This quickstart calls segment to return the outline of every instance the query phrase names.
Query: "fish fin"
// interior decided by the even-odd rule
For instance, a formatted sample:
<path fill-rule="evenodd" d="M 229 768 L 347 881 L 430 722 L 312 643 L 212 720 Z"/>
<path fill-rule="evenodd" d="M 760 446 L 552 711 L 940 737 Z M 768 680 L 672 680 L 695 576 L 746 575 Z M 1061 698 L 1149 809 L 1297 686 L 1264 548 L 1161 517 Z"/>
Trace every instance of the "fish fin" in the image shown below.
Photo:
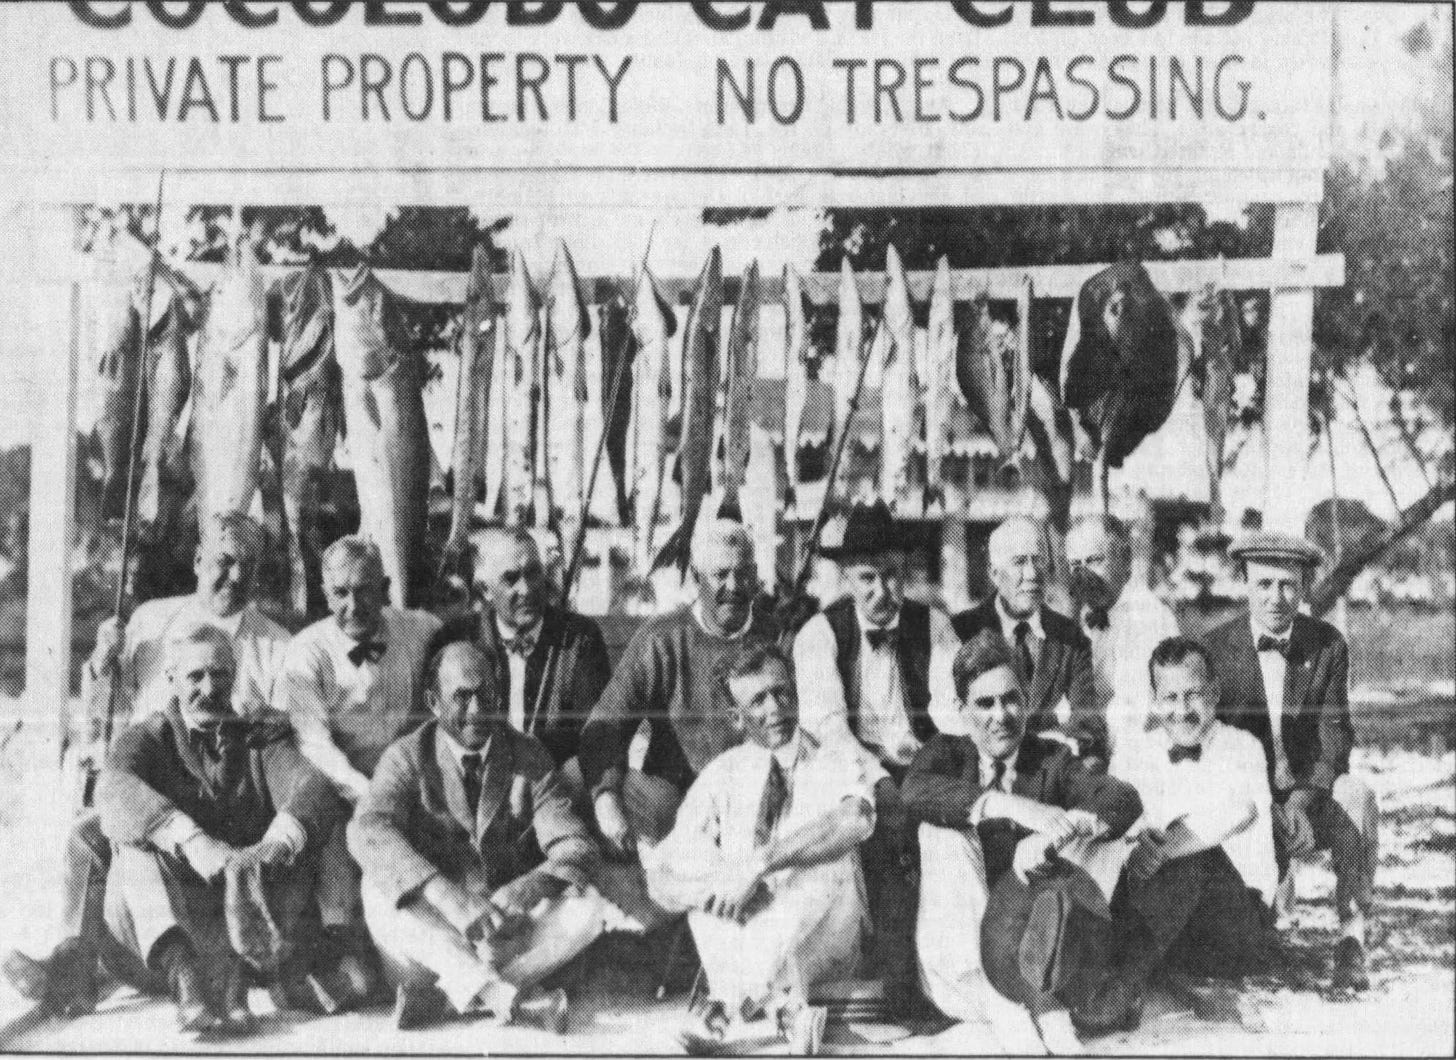
<path fill-rule="evenodd" d="M 674 530 L 658 552 L 651 565 L 649 574 L 671 566 L 677 566 L 680 570 L 685 572 L 687 564 L 687 544 L 691 531 L 690 523 L 684 523 Z"/>
<path fill-rule="evenodd" d="M 717 509 L 717 518 L 743 522 L 743 513 L 737 489 L 730 489 L 723 497 Z"/>

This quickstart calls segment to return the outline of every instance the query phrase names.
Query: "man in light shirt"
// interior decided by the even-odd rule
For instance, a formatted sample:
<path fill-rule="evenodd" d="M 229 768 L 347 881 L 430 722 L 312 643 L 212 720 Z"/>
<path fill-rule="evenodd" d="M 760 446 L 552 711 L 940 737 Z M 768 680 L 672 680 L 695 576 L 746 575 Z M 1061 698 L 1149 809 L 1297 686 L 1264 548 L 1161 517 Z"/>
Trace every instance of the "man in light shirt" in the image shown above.
<path fill-rule="evenodd" d="M 849 593 L 809 620 L 795 638 L 793 651 L 802 728 L 822 741 L 851 740 L 879 763 L 881 771 L 876 784 L 877 828 L 862 854 L 875 937 L 873 969 L 883 978 L 893 1006 L 904 1007 L 915 985 L 913 944 L 916 892 L 912 878 L 917 860 L 912 834 L 907 833 L 899 785 L 920 745 L 935 733 L 931 703 L 948 692 L 931 688 L 932 675 L 948 675 L 958 641 L 944 613 L 904 598 L 905 543 L 882 501 L 871 508 L 857 507 L 850 512 L 841 545 L 820 551 L 838 564 Z"/>
<path fill-rule="evenodd" d="M 1072 595 L 1078 606 L 1077 621 L 1091 645 L 1092 666 L 1098 704 L 1104 709 L 1111 746 L 1111 771 L 1118 775 L 1138 744 L 1147 743 L 1149 705 L 1146 664 L 1155 646 L 1167 638 L 1178 635 L 1179 629 L 1174 612 L 1144 585 L 1132 578 L 1132 550 L 1129 529 L 1119 520 L 1106 514 L 1080 517 L 1067 533 L 1066 550 Z"/>
<path fill-rule="evenodd" d="M 431 639 L 440 628 L 440 621 L 423 611 L 395 609 L 387 604 L 389 585 L 377 547 L 365 537 L 349 536 L 335 541 L 324 553 L 321 564 L 325 596 L 332 614 L 302 630 L 288 645 L 280 685 L 280 700 L 297 731 L 300 748 L 352 806 L 368 789 L 369 779 L 386 748 L 425 719 L 421 682 Z M 348 933 L 359 921 L 358 872 L 348 854 L 341 827 L 324 853 L 323 914 L 325 926 Z"/>
<path fill-rule="evenodd" d="M 1335 951 L 1334 986 L 1354 990 L 1369 988 L 1365 951 L 1366 920 L 1372 904 L 1375 867 L 1378 863 L 1378 806 L 1369 785 L 1348 773 L 1354 734 L 1348 703 L 1349 650 L 1342 635 L 1332 625 L 1301 613 L 1311 575 L 1322 554 L 1305 540 L 1278 533 L 1257 532 L 1238 541 L 1229 549 L 1248 588 L 1249 610 L 1208 632 L 1205 639 L 1221 683 L 1219 719 L 1253 734 L 1264 747 L 1272 794 L 1275 845 L 1282 871 L 1294 860 L 1328 848 L 1336 878 L 1335 902 L 1341 937 Z"/>
<path fill-rule="evenodd" d="M 1127 870 L 1112 901 L 1114 932 L 1111 974 L 1073 1015 L 1087 1034 L 1134 1024 L 1150 974 L 1165 965 L 1204 976 L 1237 977 L 1267 966 L 1269 909 L 1277 881 L 1271 820 L 1271 800 L 1262 747 L 1252 734 L 1217 721 L 1218 687 L 1209 653 L 1198 641 L 1178 636 L 1162 641 L 1150 655 L 1149 669 L 1158 754 L 1139 755 L 1126 779 L 1136 786 L 1145 808 Z"/>
<path fill-rule="evenodd" d="M 691 1049 L 720 1042 L 730 1024 L 763 1014 L 789 1039 L 792 1052 L 813 1054 L 822 1033 L 825 1012 L 808 1007 L 815 985 L 854 975 L 865 918 L 858 849 L 874 827 L 874 793 L 866 759 L 841 742 L 822 742 L 800 727 L 791 664 L 774 643 L 752 638 L 728 661 L 722 678 L 738 713 L 747 741 L 715 758 L 699 775 L 681 805 L 673 831 L 656 847 L 643 843 L 642 858 L 652 896 L 667 907 L 689 911 L 689 922 L 705 973 L 710 1001 L 686 1037 Z"/>

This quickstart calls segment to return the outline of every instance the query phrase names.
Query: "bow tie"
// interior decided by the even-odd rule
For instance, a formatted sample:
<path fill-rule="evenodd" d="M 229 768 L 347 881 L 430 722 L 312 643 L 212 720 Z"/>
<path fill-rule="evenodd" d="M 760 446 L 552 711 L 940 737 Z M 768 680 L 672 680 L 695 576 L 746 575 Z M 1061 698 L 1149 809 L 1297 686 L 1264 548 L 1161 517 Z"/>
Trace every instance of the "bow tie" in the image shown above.
<path fill-rule="evenodd" d="M 1170 763 L 1176 764 L 1185 760 L 1196 762 L 1201 761 L 1202 745 L 1170 747 L 1168 754 Z"/>
<path fill-rule="evenodd" d="M 362 666 L 366 660 L 377 664 L 386 651 L 387 645 L 382 641 L 374 641 L 366 640 L 359 642 L 348 650 L 347 657 L 352 664 L 357 667 Z"/>
<path fill-rule="evenodd" d="M 865 632 L 866 641 L 873 650 L 877 650 L 883 647 L 894 646 L 898 640 L 898 628 L 891 628 L 887 629 L 870 629 Z"/>
<path fill-rule="evenodd" d="M 1257 639 L 1256 645 L 1258 652 L 1275 651 L 1287 658 L 1289 654 L 1290 642 L 1288 638 L 1281 639 L 1262 634 Z"/>
<path fill-rule="evenodd" d="M 530 656 L 534 650 L 537 642 L 536 636 L 529 634 L 521 634 L 511 638 L 502 637 L 502 644 L 506 651 L 524 658 Z"/>
<path fill-rule="evenodd" d="M 1109 608 L 1090 606 L 1085 609 L 1084 622 L 1087 628 L 1099 631 L 1106 631 L 1109 627 Z"/>

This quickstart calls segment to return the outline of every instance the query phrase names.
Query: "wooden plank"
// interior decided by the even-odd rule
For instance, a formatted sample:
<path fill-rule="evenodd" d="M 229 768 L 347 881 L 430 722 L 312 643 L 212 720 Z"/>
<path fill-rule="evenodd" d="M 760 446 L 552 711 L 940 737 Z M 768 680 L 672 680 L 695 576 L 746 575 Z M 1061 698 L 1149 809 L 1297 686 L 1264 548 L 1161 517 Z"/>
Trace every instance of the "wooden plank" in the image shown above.
<path fill-rule="evenodd" d="M 1307 512 L 1306 495 L 1300 484 L 1304 483 L 1310 449 L 1308 391 L 1310 379 L 1313 335 L 1313 291 L 1308 286 L 1291 282 L 1273 285 L 1267 358 L 1265 416 L 1267 447 L 1264 516 L 1264 528 L 1302 536 Z M 1275 208 L 1274 254 L 1284 257 L 1298 257 L 1315 252 L 1319 209 L 1314 204 L 1286 203 Z"/>

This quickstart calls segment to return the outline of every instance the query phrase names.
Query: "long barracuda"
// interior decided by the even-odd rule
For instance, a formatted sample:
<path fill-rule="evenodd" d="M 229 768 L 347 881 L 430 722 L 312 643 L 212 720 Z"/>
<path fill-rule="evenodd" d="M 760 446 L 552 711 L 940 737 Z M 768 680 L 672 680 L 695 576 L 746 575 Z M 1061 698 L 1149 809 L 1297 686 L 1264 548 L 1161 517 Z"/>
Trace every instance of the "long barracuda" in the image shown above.
<path fill-rule="evenodd" d="M 945 459 L 950 451 L 952 440 L 951 428 L 954 405 L 958 391 L 955 376 L 956 342 L 951 275 L 947 257 L 940 256 L 932 283 L 927 332 L 926 449 L 927 508 L 935 496 L 945 503 Z"/>
<path fill-rule="evenodd" d="M 835 443 L 846 428 L 860 373 L 861 357 L 863 353 L 863 309 L 857 285 L 847 257 L 841 263 L 835 350 L 833 436 Z"/>
<path fill-rule="evenodd" d="M 725 398 L 719 433 L 720 446 L 715 446 L 718 471 L 715 487 L 725 497 L 725 505 L 730 509 L 737 505 L 739 493 L 744 483 L 750 452 L 750 429 L 754 382 L 757 377 L 760 304 L 759 268 L 756 260 L 747 269 L 741 282 L 739 296 L 735 305 L 724 361 Z"/>
<path fill-rule="evenodd" d="M 544 375 L 546 416 L 544 446 L 553 502 L 568 520 L 575 521 L 581 510 L 585 485 L 585 410 L 587 399 L 586 341 L 591 331 L 590 319 L 577 270 L 565 242 L 559 245 L 549 285 Z"/>
<path fill-rule="evenodd" d="M 724 299 L 721 251 L 714 246 L 699 277 L 686 326 L 682 441 L 678 451 L 681 483 L 682 511 L 680 524 L 658 555 L 654 567 L 674 562 L 685 572 L 688 556 L 688 543 L 703 500 L 711 489 L 714 409 L 719 377 L 718 366 L 722 308 Z"/>
<path fill-rule="evenodd" d="M 633 414 L 630 445 L 633 495 L 635 570 L 643 575 L 650 571 L 669 453 L 667 443 L 666 423 L 672 399 L 670 343 L 676 324 L 650 270 L 644 265 L 639 280 L 632 310 L 631 328 L 637 347 L 635 362 Z"/>
<path fill-rule="evenodd" d="M 1021 335 L 1013 334 L 992 319 L 983 293 L 974 300 L 970 330 L 959 339 L 957 358 L 957 377 L 970 409 L 985 423 L 1003 461 L 1010 462 L 1018 457 L 1026 422 L 1026 410 L 1030 395 L 1029 351 L 1026 336 L 1029 332 L 1029 320 L 1023 317 Z M 1029 286 L 1024 289 L 1023 304 L 1030 307 Z"/>
<path fill-rule="evenodd" d="M 248 511 L 258 485 L 263 421 L 268 385 L 268 350 L 266 294 L 255 242 L 256 232 L 250 232 L 232 247 L 227 264 L 211 296 L 200 339 L 194 401 L 194 421 L 200 469 L 199 519 L 204 521 L 217 514 L 235 510 Z"/>
<path fill-rule="evenodd" d="M 336 356 L 342 373 L 347 444 L 356 484 L 361 514 L 360 530 L 379 546 L 390 583 L 391 602 L 400 607 L 417 603 L 424 584 L 419 562 L 424 556 L 430 468 L 429 440 L 422 397 L 422 359 L 417 351 L 399 346 L 391 339 L 398 326 L 391 294 L 367 266 L 335 270 L 333 295 Z"/>
<path fill-rule="evenodd" d="M 504 330 L 505 466 L 506 515 L 509 523 L 524 524 L 532 505 L 535 480 L 533 422 L 535 392 L 539 375 L 539 304 L 521 253 L 517 250 L 512 255 L 505 301 Z"/>
<path fill-rule="evenodd" d="M 788 503 L 792 506 L 796 502 L 798 485 L 798 455 L 799 437 L 808 394 L 808 359 L 811 353 L 807 315 L 804 310 L 802 280 L 791 265 L 784 268 L 785 350 L 785 416 L 783 438 L 783 450 L 787 474 Z"/>
<path fill-rule="evenodd" d="M 913 451 L 914 428 L 918 401 L 918 389 L 914 359 L 914 325 L 907 280 L 900 257 L 894 247 L 887 248 L 887 280 L 883 310 L 884 322 L 879 332 L 883 353 L 881 483 L 881 496 L 895 509 L 909 503 L 911 486 L 910 463 Z"/>
<path fill-rule="evenodd" d="M 146 427 L 141 456 L 141 477 L 138 489 L 137 514 L 143 525 L 158 523 L 168 508 L 175 509 L 181 502 L 179 477 L 183 476 L 181 445 L 176 429 L 191 388 L 191 357 L 188 340 L 194 325 L 196 308 L 180 293 L 174 293 L 164 302 L 156 302 L 163 311 L 153 325 L 150 343 L 149 382 L 146 391 Z"/>
<path fill-rule="evenodd" d="M 466 548 L 486 459 L 486 437 L 496 341 L 496 306 L 491 280 L 489 253 L 487 246 L 477 246 L 473 253 L 458 335 L 460 359 L 457 386 L 455 427 L 451 462 L 453 482 L 451 521 L 444 552 L 446 565 L 454 565 Z"/>
<path fill-rule="evenodd" d="M 125 501 L 127 466 L 135 412 L 136 387 L 140 371 L 140 321 L 138 285 L 145 282 L 131 262 L 122 260 L 118 253 L 120 236 L 113 232 L 111 238 L 99 237 L 91 262 L 91 275 L 87 290 L 87 330 L 93 335 L 95 358 L 92 369 L 97 397 L 96 434 L 101 453 L 103 488 L 102 513 L 120 515 Z"/>

